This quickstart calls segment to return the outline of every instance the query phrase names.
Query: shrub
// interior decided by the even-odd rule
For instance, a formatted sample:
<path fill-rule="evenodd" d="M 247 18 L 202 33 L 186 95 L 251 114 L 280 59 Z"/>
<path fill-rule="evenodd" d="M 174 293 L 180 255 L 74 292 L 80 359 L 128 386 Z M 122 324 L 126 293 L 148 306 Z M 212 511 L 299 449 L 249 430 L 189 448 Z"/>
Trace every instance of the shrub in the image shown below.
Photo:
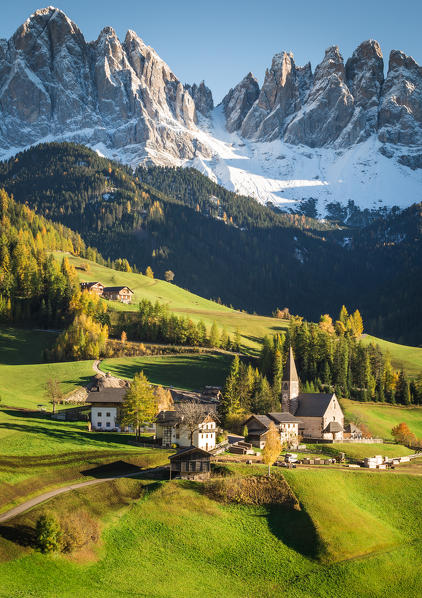
<path fill-rule="evenodd" d="M 58 519 L 52 514 L 47 513 L 41 515 L 36 522 L 35 535 L 35 539 L 36 545 L 43 553 L 47 553 L 61 550 L 62 532 Z"/>
<path fill-rule="evenodd" d="M 64 552 L 72 552 L 80 549 L 87 544 L 91 542 L 96 542 L 99 540 L 100 532 L 98 522 L 87 512 L 82 510 L 75 513 L 68 513 L 61 523 L 62 532 L 61 543 L 61 550 Z"/>
<path fill-rule="evenodd" d="M 283 505 L 289 508 L 299 509 L 299 505 L 297 500 L 285 480 L 277 477 L 271 478 L 263 476 L 254 476 L 246 477 L 234 476 L 212 480 L 206 484 L 205 491 L 211 498 L 227 503 L 234 503 L 248 505 L 265 505 L 278 504 Z"/>

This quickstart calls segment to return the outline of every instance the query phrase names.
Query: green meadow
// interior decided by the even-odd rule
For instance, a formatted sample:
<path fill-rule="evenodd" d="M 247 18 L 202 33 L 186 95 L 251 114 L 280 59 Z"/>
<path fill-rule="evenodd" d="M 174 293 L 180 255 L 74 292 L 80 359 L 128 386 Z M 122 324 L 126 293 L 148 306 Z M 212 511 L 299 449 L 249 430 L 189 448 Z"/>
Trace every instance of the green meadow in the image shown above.
<path fill-rule="evenodd" d="M 392 428 L 398 424 L 403 422 L 407 424 L 411 430 L 418 438 L 422 438 L 422 406 L 413 407 L 395 406 L 387 404 L 373 403 L 370 402 L 366 403 L 342 399 L 341 404 L 346 417 L 350 419 L 357 418 L 366 425 L 372 434 L 377 437 L 392 440 L 391 432 Z"/>
<path fill-rule="evenodd" d="M 80 281 L 99 281 L 106 286 L 124 285 L 129 287 L 134 293 L 132 304 L 128 306 L 115 301 L 108 301 L 110 309 L 121 311 L 136 311 L 140 299 L 147 299 L 154 302 L 158 301 L 168 305 L 169 309 L 177 314 L 187 316 L 197 323 L 202 319 L 209 329 L 214 321 L 221 328 L 225 327 L 229 334 L 233 335 L 237 328 L 240 332 L 242 346 L 245 351 L 255 354 L 259 350 L 262 339 L 266 334 L 274 334 L 287 328 L 286 321 L 270 317 L 253 315 L 238 311 L 196 295 L 171 283 L 156 279 L 152 279 L 140 274 L 129 273 L 116 271 L 84 259 L 66 254 L 70 262 L 76 267 L 88 264 L 89 272 L 77 268 Z M 55 255 L 57 259 L 61 260 L 64 254 L 56 252 Z"/>
<path fill-rule="evenodd" d="M 78 387 L 86 384 L 93 375 L 92 361 L 53 363 L 43 363 L 42 355 L 45 348 L 51 346 L 56 338 L 56 334 L 48 332 L 7 328 L 0 330 L 0 397 L 2 405 L 24 408 L 37 408 L 37 404 L 43 404 L 49 412 L 52 408 L 45 395 L 45 385 L 49 378 L 57 378 L 61 383 L 62 390 L 66 394 Z"/>
<path fill-rule="evenodd" d="M 289 322 L 270 317 L 254 315 L 238 311 L 201 297 L 177 286 L 177 277 L 174 284 L 156 279 L 151 279 L 141 274 L 119 272 L 84 259 L 66 254 L 71 263 L 76 267 L 80 281 L 99 281 L 108 286 L 122 285 L 129 286 L 134 293 L 132 305 L 127 306 L 117 302 L 108 302 L 111 309 L 119 311 L 136 311 L 140 299 L 145 298 L 153 302 L 157 300 L 168 305 L 170 310 L 180 315 L 188 316 L 195 322 L 203 320 L 208 328 L 215 321 L 221 328 L 225 327 L 231 336 L 238 328 L 240 332 L 242 348 L 246 353 L 256 355 L 259 350 L 264 336 L 279 333 L 287 329 Z M 403 368 L 412 376 L 416 375 L 422 371 L 422 347 L 410 347 L 389 342 L 366 334 L 362 339 L 364 343 L 374 342 L 379 344 L 382 350 L 390 352 L 394 367 Z M 61 260 L 64 253 L 55 252 L 56 259 Z M 88 271 L 82 270 L 80 266 L 89 267 Z"/>
<path fill-rule="evenodd" d="M 71 598 L 81 595 L 97 598 L 124 596 L 183 598 L 248 598 L 281 596 L 288 598 L 342 598 L 359 597 L 416 598 L 422 582 L 421 529 L 419 524 L 422 513 L 422 482 L 417 476 L 349 472 L 291 470 L 284 475 L 302 505 L 300 511 L 287 510 L 281 506 L 253 507 L 220 504 L 204 495 L 201 484 L 184 482 L 156 482 L 145 480 L 127 479 L 83 489 L 55 498 L 1 527 L 0 543 L 0 597 Z M 75 509 L 87 511 L 101 522 L 102 532 L 101 542 L 71 556 L 44 555 L 20 544 L 16 536 L 16 530 L 25 530 L 29 535 L 38 516 L 48 508 L 63 516 Z"/>
<path fill-rule="evenodd" d="M 102 371 L 111 373 L 112 375 L 131 380 L 135 374 L 142 371 L 152 383 L 188 390 L 199 390 L 208 385 L 223 386 L 234 356 L 223 354 L 215 354 L 205 353 L 203 354 L 181 354 L 150 357 L 134 357 L 105 359 L 100 366 Z"/>

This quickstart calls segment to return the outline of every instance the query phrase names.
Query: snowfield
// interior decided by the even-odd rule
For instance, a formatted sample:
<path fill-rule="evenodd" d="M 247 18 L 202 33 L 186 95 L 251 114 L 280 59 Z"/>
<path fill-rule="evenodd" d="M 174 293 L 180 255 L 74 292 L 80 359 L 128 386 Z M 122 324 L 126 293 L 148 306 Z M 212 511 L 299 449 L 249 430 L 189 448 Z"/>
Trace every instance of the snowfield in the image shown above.
<path fill-rule="evenodd" d="M 256 199 L 263 204 L 270 202 L 284 209 L 295 206 L 297 202 L 316 199 L 319 218 L 325 217 L 327 204 L 335 201 L 345 205 L 351 199 L 362 209 L 398 206 L 402 209 L 422 200 L 422 169 L 414 170 L 400 164 L 394 157 L 388 158 L 379 151 L 381 144 L 375 135 L 366 141 L 343 150 L 331 148 L 313 148 L 288 144 L 278 140 L 271 142 L 257 142 L 244 139 L 239 134 L 227 132 L 222 106 L 213 109 L 209 119 L 200 115 L 197 128 L 189 129 L 174 120 L 170 123 L 168 117 L 164 126 L 170 127 L 184 138 L 188 135 L 208 148 L 208 156 L 199 153 L 193 160 L 181 160 L 152 146 L 139 144 L 116 148 L 107 147 L 104 143 L 92 143 L 93 129 L 71 131 L 60 136 L 50 136 L 39 141 L 41 143 L 56 141 L 71 141 L 89 146 L 103 156 L 134 166 L 147 162 L 163 165 L 193 167 L 227 189 Z M 7 159 L 26 148 L 14 147 L 0 155 L 1 159 Z M 397 146 L 391 148 L 391 154 L 397 153 Z"/>

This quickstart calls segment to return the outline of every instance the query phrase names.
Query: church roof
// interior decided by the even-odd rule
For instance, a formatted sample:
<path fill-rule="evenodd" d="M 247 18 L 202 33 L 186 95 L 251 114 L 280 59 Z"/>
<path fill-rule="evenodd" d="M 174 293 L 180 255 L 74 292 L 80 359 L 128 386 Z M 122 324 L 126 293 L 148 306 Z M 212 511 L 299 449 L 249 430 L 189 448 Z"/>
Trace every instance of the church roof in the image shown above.
<path fill-rule="evenodd" d="M 335 393 L 300 393 L 298 399 L 298 408 L 295 414 L 298 417 L 322 417 L 325 413 Z"/>
<path fill-rule="evenodd" d="M 288 382 L 297 382 L 299 381 L 295 363 L 292 347 L 290 345 L 289 349 L 289 353 L 285 368 L 283 374 L 283 381 Z"/>

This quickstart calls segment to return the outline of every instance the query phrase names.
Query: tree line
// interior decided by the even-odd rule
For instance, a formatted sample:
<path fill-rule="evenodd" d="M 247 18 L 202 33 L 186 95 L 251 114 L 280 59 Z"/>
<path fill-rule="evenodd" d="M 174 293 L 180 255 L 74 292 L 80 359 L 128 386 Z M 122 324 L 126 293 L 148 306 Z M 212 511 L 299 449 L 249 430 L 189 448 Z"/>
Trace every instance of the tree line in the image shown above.
<path fill-rule="evenodd" d="M 219 328 L 215 322 L 208 328 L 202 320 L 196 323 L 190 318 L 183 316 L 178 316 L 169 310 L 169 306 L 158 301 L 153 302 L 147 299 L 141 299 L 136 317 L 131 316 L 128 318 L 124 312 L 120 313 L 116 331 L 119 336 L 124 332 L 130 340 L 136 340 L 150 342 L 156 342 L 180 345 L 217 348 L 234 351 L 238 351 L 240 347 L 240 335 L 237 330 L 232 338 L 225 328 Z"/>
<path fill-rule="evenodd" d="M 393 368 L 389 354 L 384 354 L 376 343 L 362 343 L 363 322 L 358 309 L 350 315 L 344 305 L 336 322 L 327 313 L 321 316 L 319 323 L 306 322 L 300 317 L 292 317 L 287 333 L 264 337 L 257 367 L 242 361 L 235 357 L 226 380 L 219 412 L 224 421 L 243 417 L 248 413 L 264 413 L 281 410 L 281 383 L 290 345 L 293 349 L 300 383 L 301 392 L 335 392 L 337 396 L 360 401 L 375 401 L 406 405 L 422 403 L 422 373 L 414 380 L 410 380 L 404 371 Z"/>

